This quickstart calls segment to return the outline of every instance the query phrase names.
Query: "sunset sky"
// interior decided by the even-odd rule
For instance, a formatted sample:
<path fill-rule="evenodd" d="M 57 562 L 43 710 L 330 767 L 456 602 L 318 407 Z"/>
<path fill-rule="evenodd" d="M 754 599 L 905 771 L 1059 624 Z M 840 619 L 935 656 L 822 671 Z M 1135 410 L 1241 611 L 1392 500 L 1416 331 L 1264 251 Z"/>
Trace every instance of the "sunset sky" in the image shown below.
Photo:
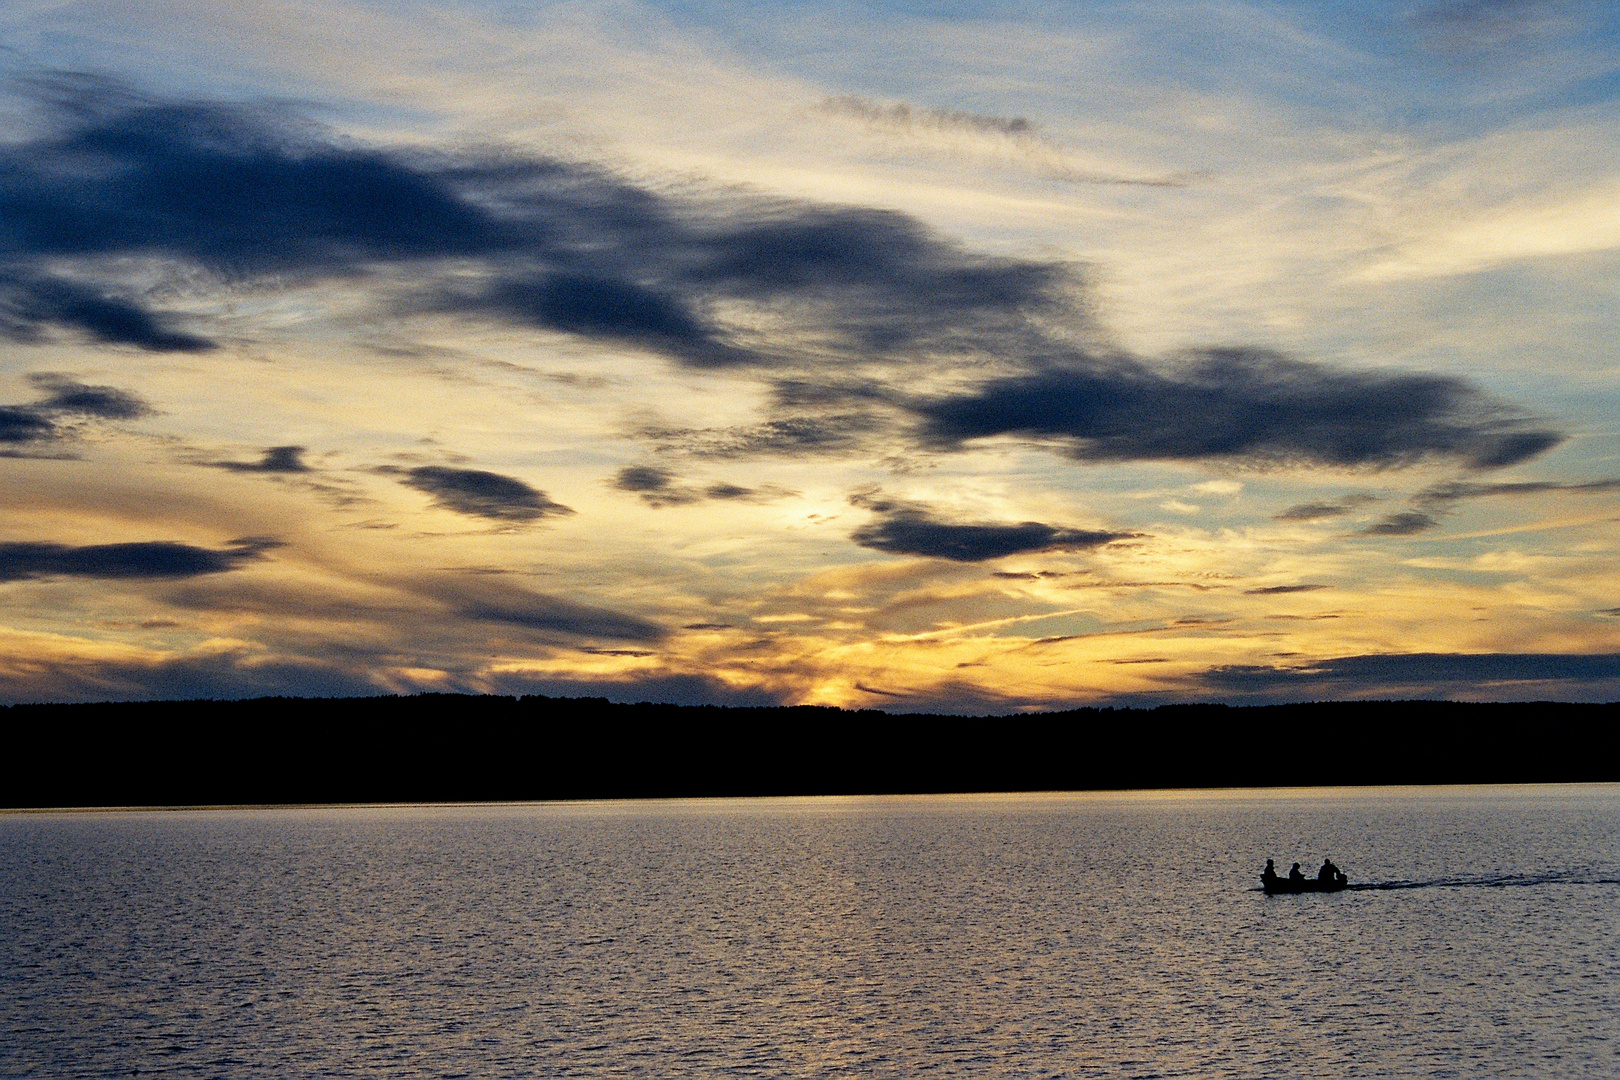
<path fill-rule="evenodd" d="M 1262 3 L 515 2 L 8 0 L 0 13 L 0 694 L 4 702 L 471 690 L 722 704 L 795 703 L 976 712 L 1082 704 L 1388 697 L 1620 699 L 1620 18 L 1613 4 L 1524 0 Z"/>

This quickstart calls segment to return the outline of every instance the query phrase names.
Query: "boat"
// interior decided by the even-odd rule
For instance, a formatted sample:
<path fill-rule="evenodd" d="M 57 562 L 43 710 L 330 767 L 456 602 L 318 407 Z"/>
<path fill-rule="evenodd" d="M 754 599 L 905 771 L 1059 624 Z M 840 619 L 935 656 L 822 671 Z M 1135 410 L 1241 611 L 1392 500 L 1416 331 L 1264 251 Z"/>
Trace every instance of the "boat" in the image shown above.
<path fill-rule="evenodd" d="M 1341 891 L 1348 887 L 1348 877 L 1341 872 L 1330 879 L 1307 878 L 1295 879 L 1280 877 L 1269 879 L 1262 877 L 1262 886 L 1267 895 L 1331 892 Z"/>

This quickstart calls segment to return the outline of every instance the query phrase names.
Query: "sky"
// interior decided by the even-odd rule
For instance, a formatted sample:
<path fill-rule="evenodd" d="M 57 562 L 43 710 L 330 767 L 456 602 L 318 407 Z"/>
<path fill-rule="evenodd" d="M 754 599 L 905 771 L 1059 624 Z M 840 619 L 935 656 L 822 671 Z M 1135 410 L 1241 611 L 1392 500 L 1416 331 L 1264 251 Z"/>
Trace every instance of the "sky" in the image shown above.
<path fill-rule="evenodd" d="M 1620 12 L 1585 0 L 1115 3 L 667 2 L 12 0 L 0 9 L 0 702 L 448 692 L 982 713 L 1088 705 L 1408 698 L 1612 701 L 1620 686 Z"/>

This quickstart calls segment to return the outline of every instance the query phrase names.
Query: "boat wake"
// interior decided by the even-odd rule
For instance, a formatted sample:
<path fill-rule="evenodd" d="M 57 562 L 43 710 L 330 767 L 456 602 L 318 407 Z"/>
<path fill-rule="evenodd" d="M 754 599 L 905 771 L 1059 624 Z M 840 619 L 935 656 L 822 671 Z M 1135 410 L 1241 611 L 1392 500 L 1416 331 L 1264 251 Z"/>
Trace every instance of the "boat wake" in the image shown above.
<path fill-rule="evenodd" d="M 1430 888 L 1512 888 L 1554 884 L 1575 885 L 1609 885 L 1620 884 L 1620 878 L 1607 878 L 1572 872 L 1548 872 L 1534 874 L 1485 875 L 1481 876 L 1352 883 L 1346 886 L 1346 891 L 1385 891 Z"/>

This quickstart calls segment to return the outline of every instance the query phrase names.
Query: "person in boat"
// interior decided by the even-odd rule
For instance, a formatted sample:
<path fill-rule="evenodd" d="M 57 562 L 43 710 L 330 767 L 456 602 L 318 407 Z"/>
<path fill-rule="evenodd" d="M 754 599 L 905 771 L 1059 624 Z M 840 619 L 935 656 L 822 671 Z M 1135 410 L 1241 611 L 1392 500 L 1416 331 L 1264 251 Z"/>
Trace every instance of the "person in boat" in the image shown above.
<path fill-rule="evenodd" d="M 1264 869 L 1261 876 L 1263 884 L 1267 886 L 1272 885 L 1278 880 L 1278 875 L 1274 864 L 1274 860 L 1268 858 Z"/>
<path fill-rule="evenodd" d="M 1325 883 L 1333 883 L 1337 882 L 1340 872 L 1338 867 L 1332 862 L 1330 858 L 1325 858 L 1323 864 L 1318 873 L 1318 881 Z"/>
<path fill-rule="evenodd" d="M 1288 876 L 1288 880 L 1292 883 L 1302 883 L 1305 879 L 1299 863 L 1294 862 Z"/>

